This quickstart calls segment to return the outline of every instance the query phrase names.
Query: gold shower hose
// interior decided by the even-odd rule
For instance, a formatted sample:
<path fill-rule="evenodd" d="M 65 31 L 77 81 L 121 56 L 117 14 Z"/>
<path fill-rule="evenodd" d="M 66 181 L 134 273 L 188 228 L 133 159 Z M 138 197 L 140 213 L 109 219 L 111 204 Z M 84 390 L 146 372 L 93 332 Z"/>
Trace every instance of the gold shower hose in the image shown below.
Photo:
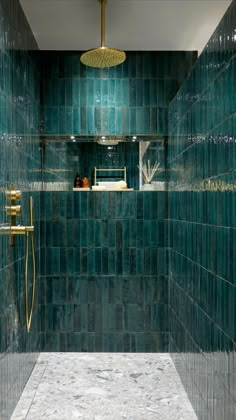
<path fill-rule="evenodd" d="M 29 333 L 31 326 L 32 317 L 34 305 L 35 293 L 36 273 L 35 256 L 34 235 L 34 231 L 30 232 L 26 231 L 26 244 L 25 265 L 25 298 L 26 320 L 26 328 L 28 333 Z M 29 306 L 28 285 L 28 274 L 29 252 L 29 237 L 31 235 L 32 256 L 33 268 L 33 274 L 32 295 L 30 308 L 30 312 L 29 310 Z M 33 200 L 31 195 L 30 198 L 30 226 L 33 226 Z"/>

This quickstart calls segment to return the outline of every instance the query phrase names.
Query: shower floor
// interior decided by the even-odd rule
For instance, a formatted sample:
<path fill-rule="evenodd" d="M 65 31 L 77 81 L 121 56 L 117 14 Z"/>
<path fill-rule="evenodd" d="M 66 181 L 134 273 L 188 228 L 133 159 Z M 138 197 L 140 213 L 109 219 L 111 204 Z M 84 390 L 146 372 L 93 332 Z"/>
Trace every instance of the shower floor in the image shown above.
<path fill-rule="evenodd" d="M 169 354 L 151 353 L 71 353 L 41 353 L 37 363 L 27 384 L 20 400 L 10 420 L 41 420 L 45 418 L 51 420 L 149 420 L 196 420 L 196 417 Z"/>

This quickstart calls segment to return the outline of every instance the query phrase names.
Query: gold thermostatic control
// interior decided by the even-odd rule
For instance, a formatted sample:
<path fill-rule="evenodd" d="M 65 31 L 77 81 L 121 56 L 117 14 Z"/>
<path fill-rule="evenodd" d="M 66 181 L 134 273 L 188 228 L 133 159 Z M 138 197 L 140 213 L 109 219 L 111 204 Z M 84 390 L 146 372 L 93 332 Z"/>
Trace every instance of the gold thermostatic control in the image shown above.
<path fill-rule="evenodd" d="M 22 199 L 21 198 L 21 191 L 19 190 L 9 190 L 11 191 L 6 191 L 6 195 L 8 196 L 10 200 L 14 200 L 14 201 Z"/>
<path fill-rule="evenodd" d="M 5 208 L 7 212 L 8 215 L 13 216 L 19 216 L 21 213 L 21 206 L 19 205 L 16 205 L 12 206 L 6 206 Z"/>

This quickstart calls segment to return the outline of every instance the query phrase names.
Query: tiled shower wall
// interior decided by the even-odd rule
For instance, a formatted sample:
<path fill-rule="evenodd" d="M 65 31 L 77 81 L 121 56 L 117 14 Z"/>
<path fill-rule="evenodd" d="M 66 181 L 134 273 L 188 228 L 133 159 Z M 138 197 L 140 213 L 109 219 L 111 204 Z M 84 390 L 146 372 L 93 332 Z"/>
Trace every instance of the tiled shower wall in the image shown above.
<path fill-rule="evenodd" d="M 6 214 L 4 207 L 8 203 L 5 196 L 5 191 L 13 185 L 22 191 L 22 214 L 17 221 L 23 224 L 29 224 L 29 216 L 28 203 L 29 195 L 32 194 L 34 199 L 35 235 L 37 269 L 37 278 L 39 271 L 39 194 L 35 191 L 41 187 L 40 178 L 40 159 L 38 129 L 39 107 L 39 75 L 34 55 L 37 46 L 18 1 L 14 0 L 0 0 L 0 148 L 0 224 L 9 223 L 9 218 Z M 1 420 L 8 420 L 20 396 L 36 360 L 39 341 L 37 311 L 35 311 L 30 334 L 26 333 L 25 322 L 24 260 L 25 254 L 25 237 L 17 237 L 15 247 L 9 247 L 9 237 L 0 235 L 0 416 Z M 32 289 L 32 269 L 30 265 L 29 272 L 29 289 Z"/>
<path fill-rule="evenodd" d="M 87 67 L 80 63 L 80 52 L 50 52 L 41 53 L 42 80 L 41 84 L 42 104 L 42 123 L 41 130 L 42 134 L 57 135 L 73 134 L 90 135 L 138 135 L 168 135 L 168 105 L 174 97 L 183 81 L 186 77 L 196 59 L 196 52 L 127 52 L 127 59 L 123 64 L 107 69 L 96 69 Z"/>
<path fill-rule="evenodd" d="M 199 419 L 210 420 L 235 419 L 236 405 L 235 347 L 236 343 L 235 303 L 236 299 L 236 259 L 235 250 L 236 228 L 235 220 L 236 190 L 235 176 L 236 162 L 236 144 L 235 90 L 236 78 L 235 67 L 236 63 L 235 42 L 236 2 L 234 1 L 208 43 L 196 64 L 190 76 L 183 85 L 170 106 L 170 132 L 168 157 L 170 178 L 169 207 L 169 244 L 171 248 L 169 269 L 170 285 L 170 348 L 176 365 Z"/>
<path fill-rule="evenodd" d="M 41 202 L 41 240 L 45 247 L 42 251 L 40 288 L 41 350 L 52 351 L 120 351 L 135 352 L 168 351 L 168 316 L 167 235 L 165 216 L 166 210 L 166 192 L 43 192 Z"/>

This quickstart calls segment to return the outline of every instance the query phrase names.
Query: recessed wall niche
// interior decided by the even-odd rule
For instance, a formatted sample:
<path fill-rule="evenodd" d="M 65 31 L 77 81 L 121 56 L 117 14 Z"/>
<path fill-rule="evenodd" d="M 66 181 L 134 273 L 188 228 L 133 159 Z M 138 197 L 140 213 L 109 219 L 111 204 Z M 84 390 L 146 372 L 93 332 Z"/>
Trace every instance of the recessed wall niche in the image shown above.
<path fill-rule="evenodd" d="M 146 140 L 131 139 L 127 140 L 120 140 L 115 144 L 117 142 L 97 141 L 85 141 L 73 139 L 66 140 L 64 139 L 44 139 L 42 143 L 43 190 L 70 191 L 73 187 L 73 183 L 76 173 L 79 173 L 81 177 L 85 176 L 89 178 L 90 185 L 94 185 L 94 168 L 102 168 L 109 169 L 122 168 L 126 167 L 127 175 L 127 186 L 136 190 L 142 189 L 144 182 L 142 173 L 139 168 L 141 164 L 149 160 L 152 166 L 156 161 L 160 163 L 161 172 L 155 175 L 153 179 L 153 189 L 165 189 L 165 141 L 163 138 Z M 105 172 L 102 180 L 117 181 L 123 178 L 122 172 Z"/>

